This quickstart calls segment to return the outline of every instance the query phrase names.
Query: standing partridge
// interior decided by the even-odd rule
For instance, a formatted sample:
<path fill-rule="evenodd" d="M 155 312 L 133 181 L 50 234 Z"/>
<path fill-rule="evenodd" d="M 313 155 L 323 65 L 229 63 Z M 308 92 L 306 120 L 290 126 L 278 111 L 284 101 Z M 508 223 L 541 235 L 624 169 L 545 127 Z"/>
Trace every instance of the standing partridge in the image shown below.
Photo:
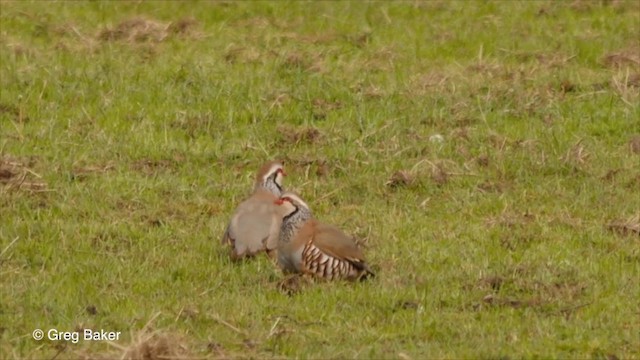
<path fill-rule="evenodd" d="M 237 260 L 254 255 L 265 250 L 271 257 L 277 246 L 282 217 L 280 210 L 274 203 L 282 193 L 282 181 L 285 173 L 281 162 L 272 161 L 264 165 L 259 169 L 255 182 L 253 194 L 238 206 L 230 221 L 222 238 L 222 243 L 230 246 L 230 255 L 233 260 Z"/>
<path fill-rule="evenodd" d="M 338 279 L 345 279 L 352 280 L 365 278 L 370 275 L 374 275 L 365 262 L 363 254 L 352 239 L 336 227 L 322 223 L 314 219 L 308 205 L 296 194 L 287 191 L 275 203 L 283 207 L 283 217 L 278 246 L 278 263 L 285 273 L 302 273 L 329 280 Z"/>

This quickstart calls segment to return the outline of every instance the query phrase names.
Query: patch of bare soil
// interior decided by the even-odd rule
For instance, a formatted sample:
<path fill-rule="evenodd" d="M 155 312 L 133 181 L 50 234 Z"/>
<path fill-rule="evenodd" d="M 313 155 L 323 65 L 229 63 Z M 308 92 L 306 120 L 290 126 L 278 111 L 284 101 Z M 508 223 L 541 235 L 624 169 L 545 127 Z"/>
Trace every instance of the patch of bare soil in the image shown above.
<path fill-rule="evenodd" d="M 606 174 L 601 177 L 601 179 L 609 182 L 613 181 L 615 178 L 623 169 L 618 168 L 616 169 L 612 169 L 608 171 L 607 172 Z"/>
<path fill-rule="evenodd" d="M 386 96 L 386 92 L 383 89 L 376 85 L 372 84 L 357 83 L 351 86 L 351 90 L 358 94 L 363 96 L 366 99 L 378 99 Z"/>
<path fill-rule="evenodd" d="M 493 217 L 489 217 L 486 221 L 487 225 L 492 226 L 501 226 L 509 228 L 518 227 L 522 227 L 527 225 L 535 221 L 536 217 L 534 214 L 527 212 L 521 214 L 510 212 L 504 212 L 498 216 Z"/>
<path fill-rule="evenodd" d="M 450 78 L 450 76 L 442 72 L 433 71 L 429 73 L 416 75 L 409 82 L 408 89 L 407 89 L 410 94 L 424 95 L 433 92 L 441 91 L 447 83 Z"/>
<path fill-rule="evenodd" d="M 632 190 L 637 191 L 638 188 L 640 188 L 640 174 L 633 176 L 626 184 L 625 187 Z"/>
<path fill-rule="evenodd" d="M 29 168 L 34 164 L 18 159 L 6 155 L 0 156 L 0 185 L 2 185 L 9 190 L 13 190 L 17 191 L 22 190 L 35 193 L 49 191 L 47 183 L 42 180 L 42 176 Z"/>
<path fill-rule="evenodd" d="M 152 360 L 179 359 L 192 359 L 193 355 L 189 349 L 188 345 L 181 337 L 176 334 L 161 333 L 157 331 L 153 332 L 144 331 L 137 335 L 128 346 L 123 346 L 113 343 L 110 344 L 118 349 L 119 354 L 113 354 L 118 358 L 125 360 L 133 359 Z"/>
<path fill-rule="evenodd" d="M 115 169 L 115 165 L 111 164 L 112 163 L 108 163 L 103 165 L 80 165 L 74 166 L 72 172 L 72 176 L 74 180 L 82 181 L 88 179 L 91 175 L 98 174 L 103 174 Z"/>
<path fill-rule="evenodd" d="M 257 48 L 249 46 L 240 46 L 232 44 L 226 50 L 224 56 L 225 61 L 229 63 L 258 63 L 264 59 L 263 55 Z"/>
<path fill-rule="evenodd" d="M 629 147 L 630 151 L 634 154 L 640 154 L 640 134 L 634 134 L 629 141 Z"/>
<path fill-rule="evenodd" d="M 536 298 L 530 299 L 517 299 L 499 296 L 494 294 L 489 294 L 483 297 L 483 302 L 492 306 L 505 307 L 519 308 L 528 307 L 534 307 L 543 305 L 545 303 L 541 300 Z"/>
<path fill-rule="evenodd" d="M 587 162 L 590 157 L 590 154 L 582 143 L 582 139 L 578 140 L 572 147 L 568 149 L 566 153 L 561 159 L 566 163 L 576 165 L 576 166 L 583 165 Z"/>
<path fill-rule="evenodd" d="M 322 138 L 321 132 L 317 129 L 313 127 L 307 127 L 293 128 L 288 126 L 280 125 L 277 129 L 281 136 L 284 141 L 289 144 L 300 144 L 298 143 L 314 144 L 320 142 Z"/>
<path fill-rule="evenodd" d="M 403 170 L 399 170 L 392 174 L 389 180 L 384 184 L 387 186 L 393 188 L 401 187 L 405 187 L 410 185 L 414 182 L 415 178 L 409 171 Z"/>
<path fill-rule="evenodd" d="M 8 104 L 0 104 L 0 115 L 5 114 L 12 118 L 13 120 L 18 122 L 19 123 L 25 123 L 29 121 L 29 119 L 27 115 L 23 112 L 22 108 L 19 108 L 16 106 Z"/>
<path fill-rule="evenodd" d="M 431 172 L 431 177 L 432 181 L 436 183 L 438 186 L 442 186 L 449 182 L 450 175 L 446 170 L 443 164 L 439 163 L 435 165 L 437 166 L 433 166 Z"/>
<path fill-rule="evenodd" d="M 155 42 L 162 42 L 173 36 L 196 37 L 200 35 L 196 29 L 199 23 L 193 18 L 186 18 L 175 21 L 176 22 L 165 23 L 145 17 L 135 17 L 121 22 L 115 26 L 102 29 L 97 35 L 97 39 L 103 41 L 120 41 L 132 43 Z"/>
<path fill-rule="evenodd" d="M 269 109 L 276 108 L 281 108 L 287 104 L 291 103 L 292 99 L 291 95 L 285 91 L 275 91 L 269 94 L 261 99 L 269 104 Z"/>
<path fill-rule="evenodd" d="M 317 161 L 316 162 L 316 175 L 319 177 L 323 177 L 327 176 L 330 172 L 330 168 L 326 160 L 319 160 Z"/>
<path fill-rule="evenodd" d="M 495 274 L 483 277 L 476 282 L 465 286 L 466 290 L 477 289 L 487 293 L 480 304 L 476 303 L 474 307 L 480 307 L 484 304 L 492 306 L 520 308 L 525 307 L 551 307 L 547 309 L 558 315 L 569 317 L 577 310 L 591 303 L 582 301 L 588 286 L 586 282 L 578 280 L 574 272 L 558 269 L 543 269 L 544 273 L 551 270 L 554 280 L 542 281 L 535 277 L 535 269 L 520 265 L 504 274 Z"/>
<path fill-rule="evenodd" d="M 178 334 L 155 331 L 152 332 L 145 329 L 135 336 L 129 345 L 121 345 L 115 342 L 108 343 L 116 349 L 103 354 L 89 353 L 86 350 L 74 351 L 74 356 L 83 359 L 122 359 L 155 360 L 178 359 L 193 359 L 193 354 L 189 349 L 189 345 Z"/>
<path fill-rule="evenodd" d="M 152 175 L 157 173 L 161 171 L 171 169 L 175 167 L 174 161 L 167 159 L 154 160 L 150 159 L 142 159 L 134 162 L 131 166 L 133 170 L 140 172 L 146 175 Z"/>
<path fill-rule="evenodd" d="M 609 230 L 621 235 L 630 236 L 640 236 L 640 213 L 625 219 L 617 219 L 610 222 L 607 226 Z"/>
<path fill-rule="evenodd" d="M 284 69 L 295 70 L 299 69 L 307 72 L 320 73 L 326 72 L 326 68 L 322 53 L 317 52 L 305 52 L 291 51 L 282 55 L 281 65 Z"/>
<path fill-rule="evenodd" d="M 500 181 L 498 182 L 494 182 L 487 180 L 477 185 L 477 189 L 481 192 L 486 193 L 503 193 L 509 186 L 509 184 L 505 182 Z"/>
<path fill-rule="evenodd" d="M 640 64 L 640 47 L 633 47 L 631 48 L 623 49 L 616 52 L 609 53 L 603 57 L 601 61 L 603 65 L 610 68 L 631 67 L 637 68 Z"/>
<path fill-rule="evenodd" d="M 486 154 L 480 154 L 475 160 L 475 161 L 479 166 L 484 167 L 488 167 L 490 163 L 490 159 L 488 155 Z"/>
<path fill-rule="evenodd" d="M 307 287 L 313 283 L 313 278 L 303 275 L 299 275 L 295 274 L 287 277 L 281 281 L 276 284 L 278 291 L 289 296 L 292 296 L 302 291 L 306 287 Z"/>
<path fill-rule="evenodd" d="M 6 48 L 11 51 L 15 56 L 20 57 L 24 57 L 31 58 L 37 55 L 37 51 L 35 49 L 17 41 L 6 41 Z M 3 43 L 5 42 L 5 39 L 1 39 Z"/>
<path fill-rule="evenodd" d="M 321 98 L 317 98 L 312 101 L 313 113 L 314 118 L 319 119 L 324 119 L 332 111 L 342 108 L 343 104 L 339 101 L 329 101 Z"/>

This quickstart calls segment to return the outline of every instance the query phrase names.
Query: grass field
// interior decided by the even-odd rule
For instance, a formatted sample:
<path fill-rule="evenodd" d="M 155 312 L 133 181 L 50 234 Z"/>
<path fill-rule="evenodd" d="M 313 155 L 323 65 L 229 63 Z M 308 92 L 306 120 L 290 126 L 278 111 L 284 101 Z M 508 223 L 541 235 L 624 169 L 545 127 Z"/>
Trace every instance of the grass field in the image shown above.
<path fill-rule="evenodd" d="M 633 1 L 500 2 L 492 1 L 370 2 L 2 2 L 0 7 L 0 358 L 402 358 L 572 358 L 619 359 L 640 357 L 640 3 Z M 337 225 L 359 239 L 378 277 L 368 282 L 304 284 L 293 297 L 278 290 L 284 276 L 264 257 L 238 264 L 230 262 L 219 241 L 233 208 L 250 193 L 254 171 L 270 158 L 286 160 L 286 187 L 301 192 L 320 220 Z M 113 342 L 33 340 L 35 328 L 74 332 L 86 329 L 122 332 Z"/>

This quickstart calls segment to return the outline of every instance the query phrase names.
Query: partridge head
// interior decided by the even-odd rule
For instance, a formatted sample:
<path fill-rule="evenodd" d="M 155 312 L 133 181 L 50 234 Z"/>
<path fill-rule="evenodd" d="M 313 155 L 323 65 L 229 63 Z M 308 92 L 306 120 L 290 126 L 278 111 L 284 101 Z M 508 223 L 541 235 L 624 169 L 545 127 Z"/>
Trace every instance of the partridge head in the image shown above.
<path fill-rule="evenodd" d="M 283 163 L 278 161 L 272 161 L 263 165 L 258 171 L 255 179 L 254 192 L 261 190 L 265 190 L 273 194 L 278 197 L 282 194 L 283 190 L 282 186 L 282 182 L 286 173 L 284 172 Z"/>
<path fill-rule="evenodd" d="M 284 272 L 310 274 L 316 277 L 330 280 L 339 279 L 355 280 L 374 275 L 366 263 L 362 252 L 357 246 L 354 240 L 336 227 L 322 223 L 313 218 L 310 208 L 297 194 L 290 192 L 285 192 L 275 203 L 283 208 L 283 217 L 278 246 L 278 263 Z"/>
<path fill-rule="evenodd" d="M 282 193 L 282 183 L 285 173 L 281 162 L 273 161 L 265 164 L 258 170 L 255 180 L 253 194 L 237 207 L 230 221 L 222 238 L 222 243 L 229 246 L 231 259 L 236 260 L 255 255 L 264 251 L 272 255 L 277 246 L 282 217 L 280 209 L 274 203 Z"/>

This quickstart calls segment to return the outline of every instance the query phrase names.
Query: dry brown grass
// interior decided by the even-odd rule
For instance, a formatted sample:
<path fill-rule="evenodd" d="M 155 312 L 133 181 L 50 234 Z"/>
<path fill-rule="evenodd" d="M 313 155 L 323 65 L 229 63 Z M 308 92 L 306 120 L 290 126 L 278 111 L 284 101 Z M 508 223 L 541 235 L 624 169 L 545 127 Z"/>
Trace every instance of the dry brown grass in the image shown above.
<path fill-rule="evenodd" d="M 309 144 L 315 144 L 321 141 L 323 137 L 322 133 L 318 129 L 314 127 L 301 127 L 295 128 L 295 127 L 280 125 L 282 126 L 278 126 L 278 131 L 285 143 L 290 144 L 298 144 L 302 143 Z"/>
<path fill-rule="evenodd" d="M 640 134 L 634 134 L 629 141 L 629 147 L 630 151 L 634 154 L 640 154 Z"/>
<path fill-rule="evenodd" d="M 616 233 L 621 235 L 636 236 L 640 236 L 640 214 L 636 214 L 627 218 L 621 219 L 617 219 L 610 222 L 607 226 L 608 229 Z"/>
<path fill-rule="evenodd" d="M 196 37 L 201 35 L 196 29 L 198 22 L 193 18 L 184 18 L 173 22 L 165 23 L 152 19 L 144 17 L 135 17 L 123 21 L 115 26 L 103 28 L 97 35 L 97 39 L 103 41 L 122 41 L 132 43 L 155 42 L 162 42 L 173 36 L 179 36 Z"/>
<path fill-rule="evenodd" d="M 628 67 L 633 67 L 637 69 L 640 64 L 640 47 L 629 47 L 631 48 L 622 49 L 616 52 L 609 53 L 602 58 L 602 62 L 605 66 L 613 68 Z"/>
<path fill-rule="evenodd" d="M 408 171 L 404 170 L 399 170 L 392 174 L 390 178 L 385 184 L 390 187 L 393 188 L 411 185 L 416 178 Z"/>
<path fill-rule="evenodd" d="M 31 192 L 44 192 L 49 191 L 47 184 L 43 179 L 42 181 L 43 176 L 30 169 L 31 164 L 27 161 L 15 158 L 7 155 L 0 156 L 0 185 L 2 185 L 9 191 L 19 191 L 21 190 Z"/>

